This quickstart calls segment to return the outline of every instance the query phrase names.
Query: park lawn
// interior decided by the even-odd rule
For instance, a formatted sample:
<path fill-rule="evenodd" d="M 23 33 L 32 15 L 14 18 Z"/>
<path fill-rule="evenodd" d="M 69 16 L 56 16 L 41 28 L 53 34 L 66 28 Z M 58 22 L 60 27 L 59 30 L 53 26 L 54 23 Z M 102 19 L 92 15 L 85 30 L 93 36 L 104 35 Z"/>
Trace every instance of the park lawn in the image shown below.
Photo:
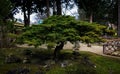
<path fill-rule="evenodd" d="M 72 53 L 72 50 L 62 50 L 61 53 L 60 60 L 52 66 L 51 66 L 49 70 L 45 69 L 47 68 L 42 67 L 42 69 L 40 70 L 44 71 L 45 74 L 110 74 L 108 73 L 116 74 L 120 74 L 120 59 L 118 59 L 102 56 L 98 55 L 93 53 L 80 51 L 80 55 L 76 57 L 78 58 L 76 59 L 71 59 L 74 57 Z M 45 65 L 45 62 L 49 60 L 53 60 L 52 59 L 53 50 L 47 50 L 31 48 L 15 48 L 11 49 L 1 49 L 0 52 L 0 74 L 6 74 L 6 72 L 10 70 L 17 69 L 25 67 L 29 69 L 30 70 L 30 74 L 34 74 L 41 69 L 40 68 L 40 67 Z M 5 61 L 5 57 L 10 54 L 13 54 L 22 59 L 27 55 L 24 55 L 24 50 L 28 49 L 26 50 L 30 49 L 34 54 L 35 55 L 31 57 L 31 61 L 33 62 L 25 64 L 24 64 L 21 62 L 17 63 L 13 63 L 7 64 L 3 61 Z M 82 63 L 81 62 L 81 61 L 86 55 L 90 60 L 96 67 L 91 67 L 86 65 Z M 65 67 L 61 67 L 60 63 L 64 61 L 69 61 L 67 62 L 72 63 L 72 65 Z"/>
<path fill-rule="evenodd" d="M 95 54 L 87 52 L 80 52 L 84 54 L 82 55 L 86 55 L 89 56 L 89 57 L 91 60 L 92 61 L 96 64 L 96 68 L 97 74 L 110 74 L 108 73 L 112 72 L 112 74 L 120 74 L 120 59 L 113 58 L 102 56 Z"/>

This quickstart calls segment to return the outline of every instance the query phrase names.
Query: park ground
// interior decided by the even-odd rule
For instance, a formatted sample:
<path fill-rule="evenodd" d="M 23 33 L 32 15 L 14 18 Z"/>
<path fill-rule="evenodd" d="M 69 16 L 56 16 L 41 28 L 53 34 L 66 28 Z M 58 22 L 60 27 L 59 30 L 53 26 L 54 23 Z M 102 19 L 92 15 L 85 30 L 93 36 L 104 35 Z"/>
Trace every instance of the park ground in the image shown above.
<path fill-rule="evenodd" d="M 41 46 L 41 48 L 37 48 L 29 47 L 25 45 L 20 46 L 16 48 L 6 49 L 1 49 L 0 56 L 0 74 L 10 74 L 10 72 L 17 72 L 11 74 L 19 74 L 22 70 L 22 72 L 26 71 L 29 72 L 24 74 L 41 74 L 39 73 L 48 74 L 120 74 L 120 59 L 111 56 L 107 56 L 102 54 L 102 46 L 94 45 L 91 46 L 93 47 L 87 47 L 87 45 L 85 44 L 81 44 L 80 50 L 78 55 L 74 55 L 72 49 L 73 45 L 72 44 L 68 42 L 64 47 L 64 50 L 62 50 L 58 60 L 56 61 L 53 60 L 53 50 L 49 50 L 45 49 L 45 45 Z M 6 56 L 8 56 L 11 55 L 18 59 L 20 59 L 20 61 L 14 61 L 10 63 L 6 63 L 5 60 Z M 30 62 L 26 63 L 23 62 L 24 58 L 27 58 L 25 57 L 29 57 Z M 32 52 L 32 56 L 31 54 Z"/>

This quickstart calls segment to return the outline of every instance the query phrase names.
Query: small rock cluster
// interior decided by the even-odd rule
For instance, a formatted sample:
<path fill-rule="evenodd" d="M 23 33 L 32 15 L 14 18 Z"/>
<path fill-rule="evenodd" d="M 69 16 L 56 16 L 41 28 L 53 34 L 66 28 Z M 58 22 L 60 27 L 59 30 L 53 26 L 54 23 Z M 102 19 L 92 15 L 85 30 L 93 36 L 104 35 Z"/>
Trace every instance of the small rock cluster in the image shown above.
<path fill-rule="evenodd" d="M 5 63 L 17 63 L 21 62 L 21 59 L 18 57 L 12 54 L 8 54 L 10 55 L 6 56 L 5 61 Z"/>
<path fill-rule="evenodd" d="M 96 68 L 96 65 L 86 56 L 84 56 L 82 60 L 82 63 L 91 67 Z"/>
<path fill-rule="evenodd" d="M 29 74 L 30 73 L 30 69 L 26 68 L 16 68 L 18 69 L 13 69 L 8 71 L 6 74 Z"/>
<path fill-rule="evenodd" d="M 30 63 L 31 62 L 30 59 L 31 58 L 25 57 L 22 62 L 25 63 Z"/>

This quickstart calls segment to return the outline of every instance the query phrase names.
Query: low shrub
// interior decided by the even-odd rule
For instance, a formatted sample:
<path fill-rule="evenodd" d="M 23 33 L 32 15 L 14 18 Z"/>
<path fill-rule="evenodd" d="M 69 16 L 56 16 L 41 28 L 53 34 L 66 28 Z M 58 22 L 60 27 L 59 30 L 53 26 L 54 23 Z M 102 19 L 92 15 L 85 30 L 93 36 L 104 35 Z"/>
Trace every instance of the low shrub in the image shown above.
<path fill-rule="evenodd" d="M 55 47 L 55 43 L 51 43 L 53 42 L 49 43 L 48 42 L 47 47 L 49 49 L 51 49 Z"/>

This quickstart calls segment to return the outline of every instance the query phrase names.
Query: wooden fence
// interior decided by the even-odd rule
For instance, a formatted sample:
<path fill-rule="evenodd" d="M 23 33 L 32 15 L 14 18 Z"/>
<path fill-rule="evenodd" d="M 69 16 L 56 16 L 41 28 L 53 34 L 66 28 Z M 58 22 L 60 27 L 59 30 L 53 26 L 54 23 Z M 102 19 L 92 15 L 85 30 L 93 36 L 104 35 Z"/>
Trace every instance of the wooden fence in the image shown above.
<path fill-rule="evenodd" d="M 104 44 L 103 45 L 103 53 L 106 54 L 111 54 L 116 51 L 120 51 L 120 39 L 113 39 L 108 41 Z"/>

